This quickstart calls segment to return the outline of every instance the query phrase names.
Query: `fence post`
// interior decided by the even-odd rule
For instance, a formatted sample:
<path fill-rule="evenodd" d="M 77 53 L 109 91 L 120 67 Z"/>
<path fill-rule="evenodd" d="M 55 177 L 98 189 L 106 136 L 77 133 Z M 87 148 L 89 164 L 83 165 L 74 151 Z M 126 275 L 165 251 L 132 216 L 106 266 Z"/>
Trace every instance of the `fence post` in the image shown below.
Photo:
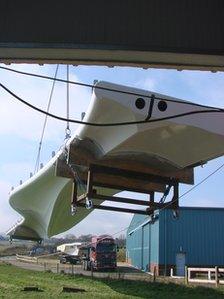
<path fill-rule="evenodd" d="M 44 262 L 44 271 L 46 271 L 46 262 Z"/>
<path fill-rule="evenodd" d="M 153 282 L 157 281 L 156 280 L 156 266 L 154 266 L 153 271 Z"/>
<path fill-rule="evenodd" d="M 185 284 L 188 284 L 188 268 L 189 267 L 185 266 Z"/>
<path fill-rule="evenodd" d="M 217 288 L 219 283 L 218 274 L 218 268 L 216 265 L 215 270 L 215 282 Z"/>
<path fill-rule="evenodd" d="M 120 269 L 118 267 L 118 277 L 119 281 L 121 276 L 120 275 Z"/>
<path fill-rule="evenodd" d="M 57 263 L 57 274 L 59 274 L 59 263 Z"/>
<path fill-rule="evenodd" d="M 211 271 L 208 271 L 208 279 L 210 282 L 211 278 Z"/>
<path fill-rule="evenodd" d="M 72 263 L 72 275 L 74 275 L 74 265 Z"/>
<path fill-rule="evenodd" d="M 91 279 L 93 279 L 93 265 L 91 263 Z"/>

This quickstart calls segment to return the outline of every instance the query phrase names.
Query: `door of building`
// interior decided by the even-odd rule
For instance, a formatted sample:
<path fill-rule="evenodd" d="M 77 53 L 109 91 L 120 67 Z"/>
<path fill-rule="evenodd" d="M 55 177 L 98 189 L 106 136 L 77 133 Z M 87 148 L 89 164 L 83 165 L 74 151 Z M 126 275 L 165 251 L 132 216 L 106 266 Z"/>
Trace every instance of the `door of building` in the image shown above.
<path fill-rule="evenodd" d="M 186 254 L 184 253 L 177 253 L 176 256 L 176 275 L 179 276 L 184 276 L 185 274 L 185 270 Z"/>

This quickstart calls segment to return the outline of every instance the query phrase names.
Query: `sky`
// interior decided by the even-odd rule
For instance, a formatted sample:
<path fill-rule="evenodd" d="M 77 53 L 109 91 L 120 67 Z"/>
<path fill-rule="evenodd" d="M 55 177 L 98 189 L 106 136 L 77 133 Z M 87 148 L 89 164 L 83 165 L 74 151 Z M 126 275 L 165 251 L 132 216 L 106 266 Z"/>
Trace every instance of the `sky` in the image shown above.
<path fill-rule="evenodd" d="M 34 170 L 37 153 L 44 116 L 26 107 L 7 94 L 4 90 L 0 89 L 0 199 L 0 233 L 4 233 L 21 217 L 8 204 L 8 194 L 12 186 L 17 186 L 20 180 L 25 181 Z M 194 102 L 224 108 L 224 74 L 220 72 L 214 73 L 202 71 L 181 71 L 171 70 L 118 67 L 111 68 L 100 66 L 70 66 L 70 80 L 92 84 L 97 79 L 140 88 Z M 0 69 L 0 82 L 27 101 L 45 110 L 51 89 L 52 82 L 47 80 L 14 74 Z M 132 218 L 130 214 L 101 211 L 94 211 L 84 220 L 64 234 L 72 233 L 77 236 L 84 234 L 97 234 L 108 233 L 112 234 L 125 232 Z M 223 184 L 224 174 L 222 169 L 179 201 L 182 206 L 224 207 L 224 200 L 221 188 Z M 57 151 L 64 142 L 65 134 L 65 123 L 50 118 L 48 121 L 41 154 L 41 162 L 45 164 L 51 157 L 52 151 Z M 81 119 L 81 113 L 86 111 L 90 101 L 91 89 L 75 86 L 70 86 L 70 118 Z M 50 112 L 66 117 L 66 84 L 57 82 L 53 96 Z M 8 67 L 16 69 L 45 75 L 54 76 L 56 65 L 34 65 L 13 64 Z M 195 170 L 195 183 L 197 184 L 224 162 L 224 158 L 222 157 L 209 162 L 203 168 L 198 166 Z M 139 199 L 145 199 L 146 195 L 128 192 L 123 192 L 122 196 Z M 58 78 L 66 78 L 66 66 L 60 64 Z M 181 185 L 180 195 L 193 186 Z M 73 134 L 77 126 L 71 124 L 71 129 Z"/>

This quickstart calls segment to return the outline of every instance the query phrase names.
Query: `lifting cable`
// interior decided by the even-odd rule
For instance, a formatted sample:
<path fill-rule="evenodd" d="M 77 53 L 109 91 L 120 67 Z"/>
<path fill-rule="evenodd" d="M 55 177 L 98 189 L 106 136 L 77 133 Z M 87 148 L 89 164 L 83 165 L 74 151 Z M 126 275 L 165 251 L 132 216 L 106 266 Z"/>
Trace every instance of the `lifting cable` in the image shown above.
<path fill-rule="evenodd" d="M 189 112 L 171 115 L 172 116 L 163 117 L 154 119 L 150 119 L 135 121 L 122 122 L 110 123 L 96 123 L 81 121 L 80 120 L 61 117 L 57 115 L 48 112 L 39 108 L 24 100 L 9 89 L 4 85 L 0 82 L 0 87 L 4 89 L 5 91 L 24 104 L 34 110 L 51 117 L 58 120 L 66 122 L 68 122 L 85 125 L 99 127 L 106 127 L 125 126 L 130 125 L 141 124 L 152 123 L 157 122 L 174 119 L 181 117 L 197 114 L 210 113 L 224 113 L 224 109 L 218 108 L 208 107 L 211 109 L 203 110 L 194 110 Z M 55 81 L 57 81 L 56 78 Z"/>
<path fill-rule="evenodd" d="M 41 134 L 40 139 L 37 155 L 34 171 L 35 174 L 38 171 L 40 163 L 40 158 L 42 146 L 43 139 L 46 127 L 48 115 L 46 114 L 45 113 L 45 117 Z M 49 112 L 50 107 L 52 99 L 53 93 L 55 86 L 56 80 L 54 80 L 52 86 L 50 93 L 49 99 L 48 101 L 47 110 L 45 111 Z M 56 79 L 58 73 L 59 65 L 59 63 L 56 67 L 54 78 Z"/>
<path fill-rule="evenodd" d="M 113 88 L 112 88 L 90 84 L 74 81 L 57 78 L 52 77 L 28 72 L 21 71 L 13 69 L 6 67 L 0 66 L 0 69 L 4 70 L 23 75 L 30 76 L 38 78 L 56 81 L 64 83 L 68 83 L 74 85 L 85 87 L 93 89 L 94 88 L 101 90 L 113 92 L 141 97 L 147 98 L 151 99 L 153 95 L 148 95 L 137 92 L 126 91 Z M 155 100 L 161 100 L 169 102 L 184 104 L 190 104 L 191 106 L 195 106 L 197 107 L 218 109 L 220 109 L 215 107 L 203 105 L 201 104 L 193 103 L 186 101 L 181 101 L 183 100 L 165 98 L 157 96 L 153 96 Z"/>
<path fill-rule="evenodd" d="M 66 80 L 67 82 L 66 84 L 67 86 L 66 104 L 66 112 L 67 124 L 65 132 L 65 139 L 69 139 L 71 136 L 70 124 L 69 119 L 69 103 L 70 105 L 69 96 L 69 65 L 66 66 L 67 80 Z"/>
<path fill-rule="evenodd" d="M 177 114 L 171 116 L 154 119 L 148 119 L 137 121 L 122 122 L 112 123 L 94 123 L 81 121 L 74 119 L 70 119 L 69 117 L 65 118 L 52 114 L 37 107 L 24 100 L 14 93 L 1 83 L 0 82 L 0 87 L 1 87 L 15 98 L 24 104 L 37 111 L 44 114 L 61 121 L 69 122 L 73 123 L 99 127 L 104 127 L 123 126 L 128 125 L 141 124 L 153 122 L 163 121 L 195 114 L 210 113 L 220 112 L 224 113 L 224 109 L 193 103 L 176 99 L 163 98 L 156 96 L 152 94 L 151 95 L 147 95 L 140 93 L 133 92 L 115 89 L 107 87 L 93 85 L 79 82 L 71 81 L 67 77 L 67 80 L 50 77 L 51 76 L 40 75 L 32 73 L 20 71 L 5 67 L 0 66 L 0 70 L 1 69 L 24 75 L 35 77 L 67 83 L 85 87 L 94 88 L 107 91 L 143 97 L 151 99 L 155 99 L 170 102 L 177 103 L 194 106 L 196 107 L 207 108 L 207 110 L 203 110 L 197 111 L 194 110 L 189 112 Z"/>

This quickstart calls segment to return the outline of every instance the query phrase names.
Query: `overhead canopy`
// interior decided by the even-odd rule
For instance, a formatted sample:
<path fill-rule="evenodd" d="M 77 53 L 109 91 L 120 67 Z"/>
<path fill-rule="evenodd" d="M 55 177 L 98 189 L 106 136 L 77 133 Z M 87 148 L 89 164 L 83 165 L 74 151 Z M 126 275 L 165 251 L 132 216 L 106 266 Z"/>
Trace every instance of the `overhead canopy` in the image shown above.
<path fill-rule="evenodd" d="M 120 0 L 107 1 L 103 0 L 66 0 L 62 1 L 48 0 L 43 1 L 13 0 L 1 0 L 0 5 L 0 62 L 10 63 L 14 62 L 45 63 L 63 63 L 101 65 L 129 65 L 145 67 L 155 67 L 188 69 L 224 70 L 224 1 L 220 0 Z"/>

